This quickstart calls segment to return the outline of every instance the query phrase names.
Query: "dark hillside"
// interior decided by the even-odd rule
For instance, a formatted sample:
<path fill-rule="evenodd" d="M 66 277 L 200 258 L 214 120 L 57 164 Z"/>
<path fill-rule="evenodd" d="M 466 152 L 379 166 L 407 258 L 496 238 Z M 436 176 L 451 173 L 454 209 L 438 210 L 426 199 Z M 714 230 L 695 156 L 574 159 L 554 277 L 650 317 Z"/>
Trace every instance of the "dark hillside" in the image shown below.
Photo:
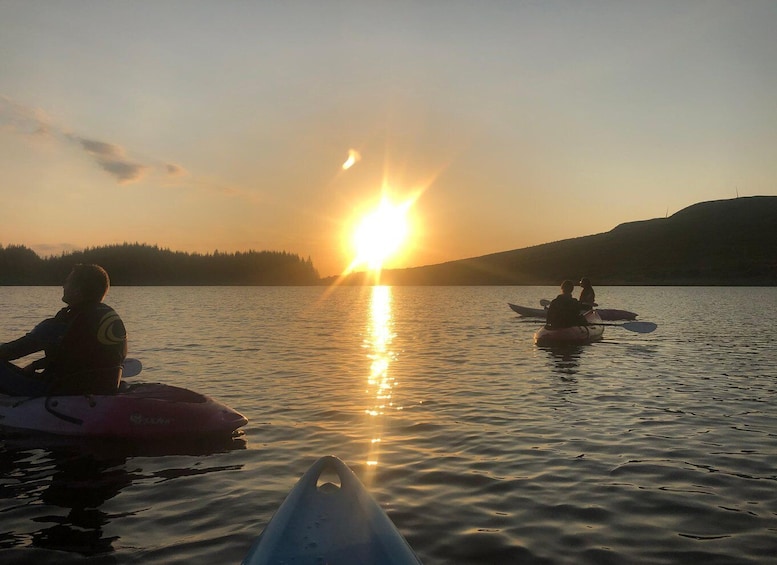
<path fill-rule="evenodd" d="M 621 224 L 609 232 L 435 265 L 409 269 L 385 271 L 381 279 L 385 284 L 424 285 L 557 284 L 565 278 L 591 277 L 597 284 L 668 285 L 777 285 L 777 197 L 746 197 L 729 200 L 699 203 L 682 210 L 667 218 Z"/>

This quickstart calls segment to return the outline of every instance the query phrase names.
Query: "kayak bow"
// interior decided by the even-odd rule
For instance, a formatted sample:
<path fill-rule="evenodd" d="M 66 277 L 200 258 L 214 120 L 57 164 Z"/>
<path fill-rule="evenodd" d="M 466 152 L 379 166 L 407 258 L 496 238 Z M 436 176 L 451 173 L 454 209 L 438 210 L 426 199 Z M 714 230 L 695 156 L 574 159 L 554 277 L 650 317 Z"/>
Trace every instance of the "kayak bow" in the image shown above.
<path fill-rule="evenodd" d="M 419 559 L 388 517 L 347 465 L 334 456 L 325 456 L 318 460 L 295 485 L 245 557 L 243 565 L 293 564 L 300 565 L 320 565 L 328 563 L 342 565 L 370 564 L 375 565 L 421 565 Z M 337 474 L 340 486 L 327 482 L 319 485 L 319 480 L 325 472 Z"/>

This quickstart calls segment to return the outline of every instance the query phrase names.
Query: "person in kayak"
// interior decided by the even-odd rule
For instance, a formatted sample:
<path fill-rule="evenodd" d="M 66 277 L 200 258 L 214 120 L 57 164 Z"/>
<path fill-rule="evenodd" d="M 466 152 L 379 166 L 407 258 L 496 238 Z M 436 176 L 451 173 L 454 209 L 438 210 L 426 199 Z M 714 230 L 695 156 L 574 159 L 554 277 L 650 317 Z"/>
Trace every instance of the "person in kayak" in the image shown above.
<path fill-rule="evenodd" d="M 123 363 L 127 353 L 127 334 L 123 321 L 113 309 L 102 302 L 110 286 L 109 276 L 101 266 L 90 264 L 76 264 L 64 282 L 62 301 L 68 305 L 51 318 L 44 320 L 23 337 L 0 345 L 0 392 L 15 396 L 111 394 L 118 390 Z M 23 368 L 9 362 L 43 350 L 46 355 Z"/>
<path fill-rule="evenodd" d="M 584 304 L 572 296 L 574 288 L 574 283 L 570 280 L 564 280 L 561 285 L 561 294 L 551 301 L 547 311 L 546 327 L 549 329 L 561 329 L 576 326 L 587 325 L 587 321 L 581 313 L 591 309 L 590 305 Z"/>
<path fill-rule="evenodd" d="M 579 284 L 582 288 L 580 293 L 579 300 L 580 302 L 588 305 L 591 307 L 597 306 L 595 299 L 595 292 L 593 288 L 589 279 L 584 277 L 585 278 L 581 278 Z"/>

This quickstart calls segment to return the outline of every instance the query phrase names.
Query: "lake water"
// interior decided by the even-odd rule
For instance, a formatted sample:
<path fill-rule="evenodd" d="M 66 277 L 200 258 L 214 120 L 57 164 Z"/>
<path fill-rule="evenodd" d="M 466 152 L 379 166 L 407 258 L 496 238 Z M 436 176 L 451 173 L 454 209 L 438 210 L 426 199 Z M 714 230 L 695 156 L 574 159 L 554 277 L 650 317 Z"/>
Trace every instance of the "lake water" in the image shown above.
<path fill-rule="evenodd" d="M 203 392 L 242 412 L 250 420 L 241 438 L 215 445 L 195 441 L 155 447 L 0 439 L 0 563 L 238 563 L 294 484 L 318 457 L 333 453 L 350 465 L 426 564 L 549 564 L 774 563 L 777 546 L 777 288 L 597 287 L 601 307 L 629 309 L 659 326 L 651 335 L 607 327 L 602 342 L 561 351 L 538 348 L 531 338 L 541 322 L 519 318 L 506 303 L 534 306 L 557 293 L 554 287 L 264 288 L 116 287 L 105 300 L 120 312 L 130 332 L 130 355 L 142 359 L 145 371 L 133 380 L 170 383 Z M 0 287 L 0 340 L 14 339 L 60 308 L 61 289 Z"/>

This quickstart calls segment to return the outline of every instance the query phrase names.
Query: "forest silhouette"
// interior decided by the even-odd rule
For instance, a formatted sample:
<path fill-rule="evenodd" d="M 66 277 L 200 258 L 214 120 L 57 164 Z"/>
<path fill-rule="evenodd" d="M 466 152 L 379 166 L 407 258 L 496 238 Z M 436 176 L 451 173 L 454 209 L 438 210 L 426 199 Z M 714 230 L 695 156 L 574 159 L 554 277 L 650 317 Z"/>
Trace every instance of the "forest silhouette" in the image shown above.
<path fill-rule="evenodd" d="M 252 251 L 231 253 L 193 254 L 162 249 L 157 246 L 123 243 L 125 244 L 90 248 L 80 251 L 42 258 L 31 249 L 21 245 L 0 246 L 0 285 L 23 285 L 36 286 L 61 285 L 74 264 L 81 263 L 95 263 L 105 268 L 111 279 L 111 284 L 115 286 L 270 285 L 304 285 L 319 284 L 320 278 L 310 259 L 303 259 L 297 255 L 285 252 L 265 251 Z"/>

